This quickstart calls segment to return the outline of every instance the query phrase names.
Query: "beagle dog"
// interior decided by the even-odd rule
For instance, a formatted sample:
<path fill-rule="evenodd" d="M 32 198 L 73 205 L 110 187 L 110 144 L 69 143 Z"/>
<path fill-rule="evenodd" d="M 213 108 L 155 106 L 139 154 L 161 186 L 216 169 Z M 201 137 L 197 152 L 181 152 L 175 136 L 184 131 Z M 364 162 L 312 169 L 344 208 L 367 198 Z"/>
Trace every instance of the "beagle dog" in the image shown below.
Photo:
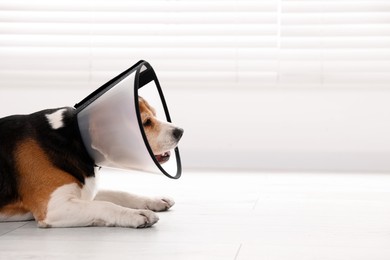
<path fill-rule="evenodd" d="M 150 227 L 158 221 L 158 216 L 153 212 L 169 210 L 174 204 L 174 200 L 165 197 L 157 198 L 150 198 L 117 191 L 97 191 L 96 183 L 98 168 L 84 147 L 78 127 L 75 109 L 70 107 L 44 110 L 28 115 L 14 115 L 0 119 L 0 221 L 23 221 L 35 219 L 40 227 L 116 226 L 138 228 Z M 140 96 L 139 103 L 141 117 L 147 139 L 158 161 L 162 163 L 169 159 L 169 150 L 175 148 L 184 131 L 170 123 L 157 120 L 155 110 Z"/>

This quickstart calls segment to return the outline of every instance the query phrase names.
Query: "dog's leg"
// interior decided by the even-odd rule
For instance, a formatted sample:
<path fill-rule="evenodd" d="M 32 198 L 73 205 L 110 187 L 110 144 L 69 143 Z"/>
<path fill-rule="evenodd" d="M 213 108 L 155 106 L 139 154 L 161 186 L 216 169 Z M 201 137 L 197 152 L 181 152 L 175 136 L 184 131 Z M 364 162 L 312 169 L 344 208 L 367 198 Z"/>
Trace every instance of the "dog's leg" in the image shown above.
<path fill-rule="evenodd" d="M 0 222 L 6 222 L 23 221 L 27 221 L 32 220 L 34 219 L 33 215 L 29 212 L 30 213 L 20 214 L 12 215 L 2 214 L 0 211 Z"/>
<path fill-rule="evenodd" d="M 38 222 L 39 227 L 65 227 L 88 226 L 94 225 L 103 226 L 115 226 L 139 228 L 150 227 L 158 221 L 157 215 L 153 212 L 149 210 L 138 210 L 126 208 L 109 202 L 101 201 L 91 201 L 80 199 L 80 190 L 77 184 L 67 184 L 57 189 L 52 195 L 47 208 L 46 218 Z"/>
<path fill-rule="evenodd" d="M 16 201 L 16 202 L 9 204 L 5 206 L 0 209 L 0 222 L 5 222 L 22 221 L 26 221 L 33 220 L 34 218 L 31 212 L 25 208 L 24 208 L 22 203 L 20 201 Z"/>
<path fill-rule="evenodd" d="M 95 201 L 107 201 L 127 208 L 140 209 L 146 209 L 154 211 L 165 211 L 172 207 L 176 203 L 172 199 L 164 197 L 151 198 L 132 194 L 124 192 L 112 191 L 99 191 L 95 197 Z"/>

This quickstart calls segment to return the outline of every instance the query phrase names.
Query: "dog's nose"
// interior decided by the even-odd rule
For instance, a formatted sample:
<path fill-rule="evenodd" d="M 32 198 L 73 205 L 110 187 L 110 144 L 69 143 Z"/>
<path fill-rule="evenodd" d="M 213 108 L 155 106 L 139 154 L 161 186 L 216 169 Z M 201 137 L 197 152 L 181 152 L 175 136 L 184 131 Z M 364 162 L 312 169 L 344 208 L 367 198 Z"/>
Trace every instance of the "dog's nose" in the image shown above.
<path fill-rule="evenodd" d="M 180 128 L 175 128 L 173 131 L 173 136 L 174 136 L 176 140 L 180 140 L 181 136 L 182 137 L 184 130 Z"/>

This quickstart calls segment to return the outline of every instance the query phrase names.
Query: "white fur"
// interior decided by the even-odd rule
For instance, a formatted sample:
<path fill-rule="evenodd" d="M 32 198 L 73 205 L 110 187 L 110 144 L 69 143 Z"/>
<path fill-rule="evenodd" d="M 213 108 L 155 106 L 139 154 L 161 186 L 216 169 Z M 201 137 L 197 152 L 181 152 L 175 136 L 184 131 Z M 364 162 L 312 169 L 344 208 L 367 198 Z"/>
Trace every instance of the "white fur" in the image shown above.
<path fill-rule="evenodd" d="M 92 201 L 95 197 L 97 193 L 97 189 L 99 177 L 98 171 L 95 171 L 95 177 L 86 178 L 85 180 L 85 184 L 83 186 L 81 190 L 81 199 L 89 201 Z"/>
<path fill-rule="evenodd" d="M 172 207 L 176 203 L 172 199 L 165 197 L 150 198 L 136 195 L 124 192 L 116 191 L 99 191 L 96 196 L 94 200 L 101 201 L 108 201 L 121 206 L 129 208 L 144 209 L 148 209 L 154 211 L 163 211 L 167 210 Z"/>
<path fill-rule="evenodd" d="M 63 113 L 67 110 L 65 109 L 60 109 L 55 112 L 51 114 L 46 114 L 46 118 L 47 118 L 49 123 L 53 129 L 58 129 L 64 126 L 63 117 Z"/>
<path fill-rule="evenodd" d="M 171 123 L 159 120 L 155 121 L 159 122 L 161 131 L 159 133 L 155 141 L 157 145 L 153 146 L 153 150 L 154 154 L 159 154 L 174 149 L 177 145 L 178 141 L 172 134 L 176 126 Z"/>
<path fill-rule="evenodd" d="M 96 181 L 91 179 L 86 179 L 86 183 L 81 189 L 76 183 L 64 185 L 53 192 L 48 205 L 46 218 L 37 224 L 41 227 L 66 227 L 87 226 L 96 225 L 103 226 L 140 227 L 148 227 L 154 224 L 158 221 L 157 215 L 153 212 L 149 210 L 139 210 L 127 208 L 108 201 L 97 201 L 92 200 L 96 192 L 95 185 Z"/>
<path fill-rule="evenodd" d="M 9 216 L 1 214 L 0 215 L 0 222 L 20 221 L 24 221 L 33 220 L 34 218 L 32 214 L 30 213 L 25 213 L 27 214 L 23 214 L 17 215 Z"/>

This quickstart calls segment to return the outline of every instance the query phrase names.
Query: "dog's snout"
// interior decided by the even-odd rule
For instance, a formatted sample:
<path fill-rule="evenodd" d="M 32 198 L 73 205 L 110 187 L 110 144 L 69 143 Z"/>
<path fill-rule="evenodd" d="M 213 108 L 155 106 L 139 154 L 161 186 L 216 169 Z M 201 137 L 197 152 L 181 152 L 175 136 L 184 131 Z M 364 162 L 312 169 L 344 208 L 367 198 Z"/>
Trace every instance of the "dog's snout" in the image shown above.
<path fill-rule="evenodd" d="M 176 140 L 180 140 L 181 136 L 182 137 L 184 130 L 180 128 L 175 128 L 173 131 L 173 135 Z"/>

